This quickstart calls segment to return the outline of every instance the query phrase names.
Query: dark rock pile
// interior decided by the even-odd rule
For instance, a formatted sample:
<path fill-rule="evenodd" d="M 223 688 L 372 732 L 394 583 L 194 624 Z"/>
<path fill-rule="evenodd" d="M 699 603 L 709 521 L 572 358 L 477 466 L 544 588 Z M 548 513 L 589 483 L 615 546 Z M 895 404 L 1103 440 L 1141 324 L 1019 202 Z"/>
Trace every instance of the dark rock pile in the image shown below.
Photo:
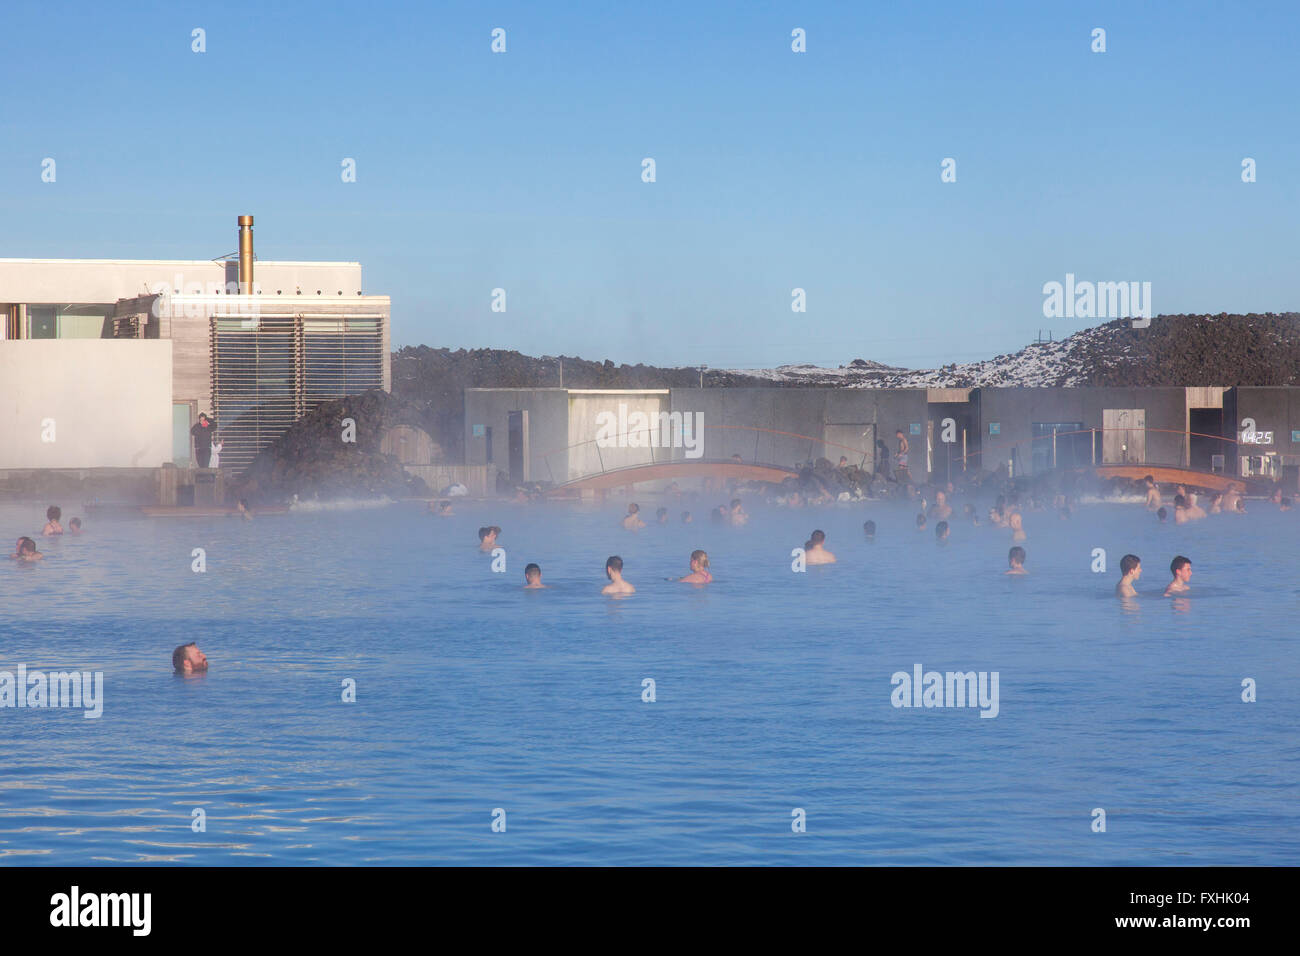
<path fill-rule="evenodd" d="M 381 454 L 382 435 L 388 428 L 402 424 L 419 424 L 427 409 L 378 390 L 323 404 L 295 424 L 256 457 L 245 472 L 232 483 L 233 494 L 256 503 L 282 503 L 297 495 L 302 500 L 356 497 L 384 497 L 423 496 L 431 493 L 422 479 L 407 474 L 395 456 Z M 345 418 L 355 422 L 355 442 L 345 441 Z"/>
<path fill-rule="evenodd" d="M 1106 334 L 1091 336 L 1076 353 L 1075 363 L 1085 385 L 1123 387 L 1178 386 L 1261 386 L 1300 385 L 1300 313 L 1231 315 L 1223 313 L 1216 315 L 1168 315 L 1155 317 L 1150 327 L 1135 329 L 1128 320 L 1120 320 L 1097 327 Z"/>

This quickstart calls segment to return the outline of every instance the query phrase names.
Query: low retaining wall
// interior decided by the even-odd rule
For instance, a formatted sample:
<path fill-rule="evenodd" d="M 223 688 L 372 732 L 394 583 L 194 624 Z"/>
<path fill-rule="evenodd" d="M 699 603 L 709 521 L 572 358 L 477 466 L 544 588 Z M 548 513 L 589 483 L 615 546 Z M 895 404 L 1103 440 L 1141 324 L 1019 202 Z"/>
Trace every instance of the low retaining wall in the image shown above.
<path fill-rule="evenodd" d="M 484 465 L 435 465 L 403 465 L 405 471 L 409 474 L 420 477 L 429 487 L 432 494 L 436 496 L 444 488 L 453 483 L 458 482 L 466 486 L 471 497 L 483 498 L 495 494 L 495 483 L 488 476 L 495 477 L 494 466 Z"/>

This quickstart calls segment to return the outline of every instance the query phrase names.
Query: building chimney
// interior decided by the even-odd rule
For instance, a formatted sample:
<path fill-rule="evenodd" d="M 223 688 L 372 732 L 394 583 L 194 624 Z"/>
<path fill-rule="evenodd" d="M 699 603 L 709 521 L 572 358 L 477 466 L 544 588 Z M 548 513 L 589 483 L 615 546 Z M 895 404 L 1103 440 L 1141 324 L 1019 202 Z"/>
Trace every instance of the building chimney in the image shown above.
<path fill-rule="evenodd" d="M 253 294 L 254 262 L 253 247 L 253 216 L 249 215 L 238 216 L 239 234 L 239 289 L 241 294 L 248 295 Z"/>

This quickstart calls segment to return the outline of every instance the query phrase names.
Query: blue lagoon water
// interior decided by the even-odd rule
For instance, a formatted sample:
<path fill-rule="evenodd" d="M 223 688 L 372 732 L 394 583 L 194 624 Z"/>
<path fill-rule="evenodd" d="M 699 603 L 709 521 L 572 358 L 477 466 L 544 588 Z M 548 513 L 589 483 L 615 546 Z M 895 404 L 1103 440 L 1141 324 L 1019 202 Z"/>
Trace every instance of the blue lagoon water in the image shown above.
<path fill-rule="evenodd" d="M 1026 515 L 1029 577 L 1004 577 L 1010 532 L 954 522 L 947 548 L 914 529 L 911 509 L 887 504 L 792 511 L 759 508 L 745 528 L 709 525 L 706 500 L 690 505 L 703 521 L 627 532 L 617 525 L 623 506 L 457 504 L 457 516 L 438 520 L 413 503 L 234 520 L 89 517 L 87 536 L 40 542 L 49 559 L 32 568 L 0 563 L 0 669 L 103 671 L 103 717 L 88 720 L 77 710 L 0 708 L 0 863 L 377 864 L 1298 864 L 1300 671 L 1293 627 L 1300 587 L 1300 516 L 1254 502 L 1250 514 L 1166 527 L 1135 505 L 1084 505 L 1068 523 L 1048 513 Z M 924 669 L 999 672 L 999 715 L 989 720 L 970 708 L 894 708 L 891 674 Z M 840 563 L 792 573 L 790 551 L 820 526 Z M 1142 598 L 1127 610 L 1111 595 L 1125 551 L 1143 557 Z M 196 639 L 212 663 L 207 676 L 187 681 L 171 674 L 171 648 Z M 1181 603 L 1159 597 L 1176 553 L 1194 560 L 1193 597 Z M 639 593 L 622 601 L 600 596 L 605 557 L 618 553 Z M 704 589 L 673 583 L 694 547 L 708 550 L 717 581 Z M 500 524 L 508 571 L 495 574 L 475 535 L 479 525 Z M 9 540 L 39 530 L 42 507 L 2 507 Z M 549 591 L 520 590 L 526 562 L 541 563 Z M 1105 548 L 1108 572 L 1092 573 L 1093 548 Z M 1258 702 L 1243 703 L 1241 681 L 1257 680 Z M 206 550 L 206 573 L 191 571 L 193 548 Z M 1092 832 L 1093 808 L 1106 810 L 1106 833 Z M 880 526 L 874 545 L 859 530 L 868 516 Z M 806 833 L 791 832 L 795 807 L 806 812 Z M 494 809 L 505 810 L 506 832 L 492 832 Z M 643 679 L 655 680 L 656 701 L 642 701 Z M 356 702 L 341 700 L 344 680 L 355 680 Z M 206 813 L 206 831 L 190 827 L 196 807 Z"/>

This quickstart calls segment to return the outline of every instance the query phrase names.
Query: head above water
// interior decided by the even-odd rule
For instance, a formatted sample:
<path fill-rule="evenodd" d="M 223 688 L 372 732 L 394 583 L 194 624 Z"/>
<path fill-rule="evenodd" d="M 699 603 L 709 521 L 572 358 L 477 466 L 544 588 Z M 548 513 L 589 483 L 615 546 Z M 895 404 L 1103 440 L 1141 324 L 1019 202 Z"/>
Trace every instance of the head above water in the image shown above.
<path fill-rule="evenodd" d="M 1013 546 L 1008 553 L 1008 562 L 1010 567 L 1016 567 L 1023 566 L 1027 556 L 1025 549 L 1020 546 Z"/>
<path fill-rule="evenodd" d="M 541 579 L 541 570 L 539 565 L 535 563 L 529 563 L 524 570 L 524 575 L 526 583 L 532 583 Z"/>
<path fill-rule="evenodd" d="M 173 668 L 179 673 L 187 674 L 206 671 L 208 667 L 207 658 L 194 642 L 180 645 L 174 649 L 172 656 Z"/>
<path fill-rule="evenodd" d="M 606 574 L 608 578 L 613 579 L 614 574 L 621 575 L 623 568 L 623 559 L 619 556 L 615 555 L 608 558 L 605 567 Z"/>
<path fill-rule="evenodd" d="M 809 539 L 810 543 L 815 546 L 821 545 L 824 543 L 826 536 L 823 530 L 817 529 L 812 532 Z"/>
<path fill-rule="evenodd" d="M 628 506 L 628 515 L 637 514 L 639 511 L 639 505 L 635 503 L 630 503 Z"/>
<path fill-rule="evenodd" d="M 496 526 L 488 526 L 478 528 L 478 535 L 481 542 L 490 538 L 495 539 L 495 537 L 501 533 L 501 528 Z"/>
<path fill-rule="evenodd" d="M 1162 522 L 1166 521 L 1168 517 L 1168 513 L 1166 508 L 1162 506 L 1157 511 L 1157 515 L 1158 519 Z"/>
<path fill-rule="evenodd" d="M 949 534 L 949 526 L 947 521 L 939 521 L 935 527 L 935 534 L 937 539 L 942 540 L 947 538 Z"/>
<path fill-rule="evenodd" d="M 868 520 L 864 522 L 863 527 L 864 534 L 868 537 L 874 537 L 876 533 L 876 523 L 872 520 Z"/>
<path fill-rule="evenodd" d="M 1179 577 L 1179 571 L 1186 566 L 1189 570 L 1192 563 L 1186 556 L 1178 555 L 1171 562 L 1170 568 L 1171 572 L 1175 577 Z"/>
<path fill-rule="evenodd" d="M 696 569 L 698 567 L 702 569 L 708 569 L 710 565 L 707 553 L 703 550 L 698 549 L 691 552 L 689 563 L 692 569 Z"/>
<path fill-rule="evenodd" d="M 48 507 L 46 513 L 48 521 L 58 521 L 61 517 L 61 508 L 51 505 L 53 506 Z"/>
<path fill-rule="evenodd" d="M 927 521 L 926 517 L 924 513 L 919 513 L 916 517 L 915 522 L 918 529 L 922 529 L 926 527 Z"/>
<path fill-rule="evenodd" d="M 16 551 L 19 555 L 37 552 L 37 547 L 34 539 L 26 536 L 18 538 Z"/>
<path fill-rule="evenodd" d="M 70 528 L 74 530 L 79 530 L 82 526 L 82 520 L 78 517 L 73 517 L 69 523 Z"/>
<path fill-rule="evenodd" d="M 1122 557 L 1120 564 L 1121 574 L 1126 577 L 1135 572 L 1140 571 L 1140 558 L 1132 554 L 1127 554 Z"/>

